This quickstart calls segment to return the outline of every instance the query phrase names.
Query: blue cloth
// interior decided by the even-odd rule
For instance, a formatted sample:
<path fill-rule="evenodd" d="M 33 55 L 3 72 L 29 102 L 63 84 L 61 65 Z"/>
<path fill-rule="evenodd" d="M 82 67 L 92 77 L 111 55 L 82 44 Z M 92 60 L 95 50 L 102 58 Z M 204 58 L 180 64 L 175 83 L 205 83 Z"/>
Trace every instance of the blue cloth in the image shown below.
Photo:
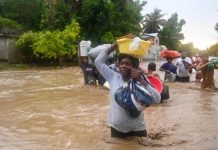
<path fill-rule="evenodd" d="M 162 68 L 171 72 L 175 74 L 177 74 L 177 68 L 174 64 L 167 62 L 163 64 L 160 68 Z"/>
<path fill-rule="evenodd" d="M 152 104 L 155 98 L 153 97 L 152 96 L 147 89 L 138 83 L 137 81 L 130 79 L 130 80 L 118 89 L 115 94 L 115 98 L 116 102 L 130 114 L 130 116 L 134 117 L 138 117 L 138 116 L 142 110 L 138 110 L 133 101 L 134 101 L 143 107 L 147 107 L 151 104 Z M 149 86 L 148 84 L 147 86 Z"/>

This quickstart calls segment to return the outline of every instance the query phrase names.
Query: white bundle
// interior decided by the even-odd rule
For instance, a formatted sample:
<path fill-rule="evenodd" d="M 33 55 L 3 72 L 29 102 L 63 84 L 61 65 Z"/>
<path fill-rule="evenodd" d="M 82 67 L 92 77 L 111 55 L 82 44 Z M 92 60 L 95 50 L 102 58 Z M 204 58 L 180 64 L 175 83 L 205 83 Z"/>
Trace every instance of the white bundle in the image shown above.
<path fill-rule="evenodd" d="M 100 53 L 102 51 L 109 49 L 111 46 L 111 44 L 102 44 L 104 45 L 100 45 L 94 48 L 91 48 L 89 52 L 88 53 L 88 54 L 90 57 L 95 59 Z M 114 53 L 112 53 L 109 55 L 109 59 L 110 58 L 114 57 Z"/>
<path fill-rule="evenodd" d="M 137 50 L 142 40 L 138 37 L 135 37 L 131 43 L 130 42 L 129 49 L 130 51 L 134 51 Z"/>

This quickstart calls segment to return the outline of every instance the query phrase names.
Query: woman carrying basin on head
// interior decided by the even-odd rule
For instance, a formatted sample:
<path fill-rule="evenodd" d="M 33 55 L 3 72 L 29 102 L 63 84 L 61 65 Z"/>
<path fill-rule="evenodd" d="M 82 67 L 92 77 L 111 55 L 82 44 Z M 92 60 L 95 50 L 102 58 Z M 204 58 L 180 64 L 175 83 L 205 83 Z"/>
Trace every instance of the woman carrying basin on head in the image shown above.
<path fill-rule="evenodd" d="M 108 55 L 118 47 L 117 43 L 115 43 L 108 49 L 102 50 L 102 51 L 98 57 L 96 58 L 95 63 L 96 67 L 98 70 L 108 82 L 110 86 L 110 94 L 111 98 L 110 102 L 109 119 L 109 124 L 111 128 L 111 136 L 113 137 L 124 138 L 131 136 L 145 137 L 147 134 L 144 120 L 144 116 L 143 112 L 139 112 L 139 113 L 136 117 L 132 117 L 126 110 L 117 103 L 115 99 L 115 95 L 118 89 L 121 87 L 131 79 L 135 80 L 139 82 L 148 88 L 152 96 L 155 97 L 153 103 L 159 103 L 160 101 L 160 94 L 151 86 L 149 86 L 148 82 L 141 78 L 141 75 L 142 71 L 138 68 L 139 64 L 139 63 L 138 59 L 126 54 L 121 54 L 118 58 L 118 62 L 119 72 L 115 71 L 108 66 L 105 63 L 108 57 Z"/>

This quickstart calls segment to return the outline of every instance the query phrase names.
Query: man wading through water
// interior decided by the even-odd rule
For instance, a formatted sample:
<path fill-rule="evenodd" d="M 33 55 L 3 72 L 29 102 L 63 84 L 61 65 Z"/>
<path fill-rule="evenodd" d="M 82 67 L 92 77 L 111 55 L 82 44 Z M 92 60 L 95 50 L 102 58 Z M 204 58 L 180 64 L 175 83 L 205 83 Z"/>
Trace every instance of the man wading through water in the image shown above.
<path fill-rule="evenodd" d="M 110 86 L 110 94 L 111 98 L 110 102 L 109 119 L 109 124 L 111 128 L 111 136 L 114 137 L 120 138 L 124 138 L 132 136 L 142 137 L 146 137 L 147 135 L 144 119 L 144 115 L 142 110 L 137 117 L 133 117 L 119 105 L 116 103 L 115 98 L 115 94 L 119 87 L 120 88 L 125 83 L 131 79 L 133 79 L 139 82 L 145 87 L 147 88 L 151 95 L 155 97 L 154 101 L 151 102 L 154 103 L 160 103 L 160 94 L 152 86 L 151 87 L 147 81 L 141 78 L 142 71 L 138 68 L 139 66 L 139 61 L 138 59 L 126 54 L 121 54 L 118 58 L 118 62 L 119 72 L 115 71 L 112 69 L 105 63 L 107 59 L 109 54 L 117 48 L 118 48 L 118 43 L 114 43 L 109 49 L 102 49 L 102 51 L 98 56 L 95 61 L 95 64 L 97 69 L 108 82 Z"/>

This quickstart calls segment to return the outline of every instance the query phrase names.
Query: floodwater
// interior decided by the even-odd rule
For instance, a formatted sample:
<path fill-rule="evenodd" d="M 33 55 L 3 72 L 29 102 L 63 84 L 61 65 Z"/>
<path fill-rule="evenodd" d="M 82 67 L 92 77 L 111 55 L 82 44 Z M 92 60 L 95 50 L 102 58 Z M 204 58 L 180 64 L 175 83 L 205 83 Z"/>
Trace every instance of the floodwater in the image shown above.
<path fill-rule="evenodd" d="M 214 91 L 204 91 L 200 90 L 200 84 L 195 82 L 185 83 L 168 83 L 170 90 L 170 99 L 161 104 L 149 107 L 144 111 L 146 124 L 149 135 L 149 140 L 134 138 L 130 138 L 122 140 L 110 137 L 110 129 L 107 124 L 107 120 L 109 104 L 109 91 L 103 87 L 83 85 L 83 79 L 81 71 L 79 67 L 70 67 L 62 69 L 50 69 L 46 70 L 39 69 L 19 71 L 0 71 L 0 150 L 7 150 L 76 150 L 129 150 L 133 149 L 138 150 L 166 150 L 214 150 L 218 149 L 218 92 Z M 216 80 L 218 76 L 218 70 L 215 71 Z M 194 72 L 191 79 L 194 80 Z M 162 78 L 164 73 L 160 73 Z M 217 80 L 216 85 L 218 86 Z"/>

